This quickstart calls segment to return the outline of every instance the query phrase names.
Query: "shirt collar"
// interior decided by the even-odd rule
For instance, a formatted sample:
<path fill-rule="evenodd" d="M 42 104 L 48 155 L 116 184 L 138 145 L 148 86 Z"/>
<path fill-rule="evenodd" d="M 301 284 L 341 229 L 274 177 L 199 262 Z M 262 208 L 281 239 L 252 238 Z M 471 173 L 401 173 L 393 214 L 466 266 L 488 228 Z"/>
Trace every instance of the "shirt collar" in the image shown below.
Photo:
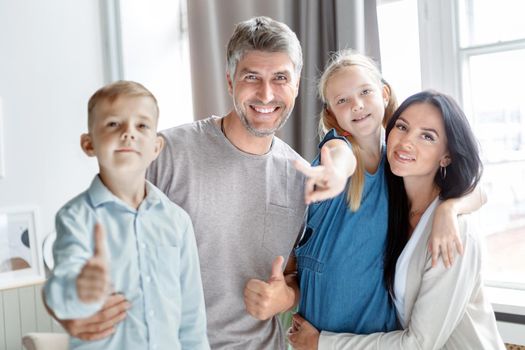
<path fill-rule="evenodd" d="M 144 204 L 144 209 L 148 209 L 161 202 L 161 198 L 162 192 L 156 187 L 147 180 L 146 181 L 146 197 L 141 206 L 142 208 Z"/>
<path fill-rule="evenodd" d="M 119 204 L 135 211 L 135 210 L 119 198 L 114 195 L 102 182 L 99 175 L 97 174 L 92 181 L 90 186 L 88 190 L 88 194 L 94 207 L 97 207 L 103 204 L 111 202 Z M 160 191 L 156 187 L 146 180 L 146 197 L 140 205 L 139 210 L 148 209 L 161 201 Z"/>

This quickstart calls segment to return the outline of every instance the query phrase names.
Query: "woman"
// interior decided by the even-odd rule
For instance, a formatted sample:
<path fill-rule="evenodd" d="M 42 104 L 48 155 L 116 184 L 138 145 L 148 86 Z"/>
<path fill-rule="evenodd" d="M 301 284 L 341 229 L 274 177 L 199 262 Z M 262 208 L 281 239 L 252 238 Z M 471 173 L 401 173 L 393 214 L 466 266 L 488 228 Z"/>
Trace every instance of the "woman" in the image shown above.
<path fill-rule="evenodd" d="M 441 201 L 462 196 L 472 191 L 478 183 L 482 169 L 476 142 L 465 116 L 454 100 L 447 96 L 433 91 L 425 91 L 409 97 L 393 115 L 387 126 L 387 158 L 389 164 L 386 169 L 390 197 L 388 239 L 385 261 L 385 281 L 394 300 L 399 320 L 404 330 L 366 335 L 342 333 L 319 332 L 299 315 L 294 315 L 294 328 L 289 338 L 295 349 L 441 349 L 505 349 L 498 333 L 493 311 L 484 294 L 481 273 L 481 251 L 477 235 L 467 216 L 460 217 L 459 225 L 461 237 L 465 247 L 463 255 L 448 269 L 440 262 L 437 268 L 431 269 L 432 259 L 427 247 L 432 221 L 436 207 Z"/>

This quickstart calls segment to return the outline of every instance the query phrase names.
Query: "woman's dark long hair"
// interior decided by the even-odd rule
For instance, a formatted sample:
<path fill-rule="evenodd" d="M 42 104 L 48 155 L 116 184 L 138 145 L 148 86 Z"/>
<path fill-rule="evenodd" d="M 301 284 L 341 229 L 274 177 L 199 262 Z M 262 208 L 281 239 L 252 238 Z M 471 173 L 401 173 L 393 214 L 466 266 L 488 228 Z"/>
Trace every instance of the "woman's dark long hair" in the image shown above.
<path fill-rule="evenodd" d="M 446 178 L 442 178 L 438 170 L 433 180 L 440 189 L 440 200 L 460 197 L 472 191 L 479 182 L 482 172 L 482 164 L 479 154 L 478 145 L 465 115 L 459 106 L 452 97 L 438 92 L 429 90 L 418 93 L 409 97 L 400 105 L 387 124 L 386 133 L 387 138 L 396 121 L 405 110 L 412 105 L 420 103 L 425 103 L 433 105 L 440 111 L 444 124 L 448 142 L 447 147 L 452 162 L 446 167 Z M 408 240 L 409 228 L 409 204 L 402 177 L 397 176 L 393 174 L 387 161 L 385 169 L 389 194 L 389 212 L 387 242 L 384 264 L 384 275 L 385 283 L 393 297 L 394 295 L 394 282 L 396 263 Z"/>

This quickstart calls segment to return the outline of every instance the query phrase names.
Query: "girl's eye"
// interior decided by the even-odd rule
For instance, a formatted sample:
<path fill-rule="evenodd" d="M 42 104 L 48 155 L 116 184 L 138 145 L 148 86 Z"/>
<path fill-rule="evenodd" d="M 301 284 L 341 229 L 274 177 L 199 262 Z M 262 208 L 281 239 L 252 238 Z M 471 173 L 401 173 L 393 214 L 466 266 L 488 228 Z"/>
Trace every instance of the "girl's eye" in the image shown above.
<path fill-rule="evenodd" d="M 338 99 L 336 103 L 338 105 L 346 102 L 348 100 L 345 98 L 340 98 L 342 99 Z"/>
<path fill-rule="evenodd" d="M 371 89 L 370 89 L 366 89 L 362 91 L 362 94 L 364 95 L 368 95 L 373 92 L 372 91 Z"/>
<path fill-rule="evenodd" d="M 107 125 L 107 126 L 111 127 L 115 127 L 118 126 L 118 123 L 114 121 L 110 121 L 112 122 L 108 122 Z"/>

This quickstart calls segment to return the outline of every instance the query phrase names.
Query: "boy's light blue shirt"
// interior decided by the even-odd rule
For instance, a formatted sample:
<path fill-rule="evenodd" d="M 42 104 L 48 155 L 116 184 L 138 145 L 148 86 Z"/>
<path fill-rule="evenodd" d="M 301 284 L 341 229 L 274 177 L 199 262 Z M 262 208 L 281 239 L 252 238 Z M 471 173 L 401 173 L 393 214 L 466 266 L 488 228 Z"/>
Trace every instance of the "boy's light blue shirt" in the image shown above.
<path fill-rule="evenodd" d="M 98 341 L 86 342 L 71 337 L 71 349 L 209 349 L 206 333 L 206 319 L 199 263 L 195 238 L 190 218 L 184 210 L 173 203 L 159 190 L 150 183 L 146 183 L 146 197 L 137 210 L 131 207 L 112 194 L 96 175 L 89 189 L 70 201 L 57 213 L 56 220 L 57 239 L 53 248 L 55 267 L 45 286 L 46 302 L 59 319 L 77 319 L 92 315 L 101 308 L 103 302 L 86 304 L 77 299 L 76 279 L 83 265 L 93 256 L 94 238 L 93 232 L 95 223 L 100 221 L 106 232 L 106 242 L 111 274 L 111 281 L 115 292 L 122 293 L 131 304 L 125 320 L 117 325 L 116 332 L 110 337 Z"/>

